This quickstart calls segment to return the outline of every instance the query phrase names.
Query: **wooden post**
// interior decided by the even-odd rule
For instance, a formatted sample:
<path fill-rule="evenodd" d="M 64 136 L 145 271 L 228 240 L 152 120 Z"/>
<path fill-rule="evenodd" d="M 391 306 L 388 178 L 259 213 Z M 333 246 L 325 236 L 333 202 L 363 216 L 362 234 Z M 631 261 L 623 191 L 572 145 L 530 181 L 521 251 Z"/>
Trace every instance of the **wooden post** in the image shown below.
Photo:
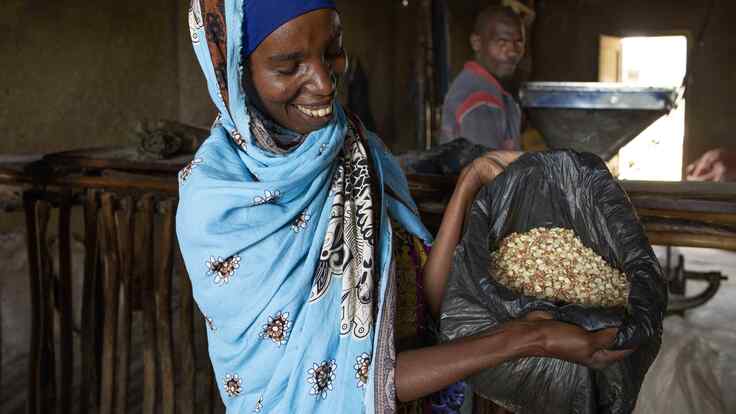
<path fill-rule="evenodd" d="M 120 206 L 115 215 L 116 232 L 120 269 L 120 283 L 119 312 L 117 336 L 117 352 L 116 375 L 115 412 L 119 414 L 127 414 L 128 382 L 131 336 L 132 311 L 131 307 L 133 262 L 135 257 L 133 242 L 135 233 L 134 218 L 135 209 L 133 200 L 131 196 L 127 196 L 120 200 Z"/>
<path fill-rule="evenodd" d="M 47 200 L 43 199 L 37 203 L 38 242 L 39 252 L 39 279 L 41 310 L 40 338 L 41 350 L 38 377 L 40 387 L 37 391 L 41 397 L 43 412 L 55 411 L 57 398 L 56 381 L 55 349 L 53 336 L 54 332 L 54 294 L 55 286 L 52 271 L 53 267 L 48 240 L 48 228 L 51 210 L 51 205 Z M 51 198 L 47 192 L 44 197 Z"/>
<path fill-rule="evenodd" d="M 60 313 L 60 360 L 61 370 L 60 397 L 60 411 L 65 414 L 71 413 L 73 397 L 74 371 L 74 360 L 73 339 L 74 335 L 72 298 L 71 227 L 71 220 L 72 196 L 71 190 L 65 190 L 61 196 L 59 212 L 59 284 L 57 309 Z"/>
<path fill-rule="evenodd" d="M 164 414 L 174 414 L 175 406 L 175 392 L 172 341 L 171 294 L 172 272 L 174 225 L 174 203 L 170 200 L 160 202 L 160 207 L 163 217 L 159 246 L 160 250 L 158 256 L 160 258 L 156 288 L 156 293 L 158 309 L 157 316 L 158 324 L 157 328 L 158 352 L 160 359 L 162 393 L 161 394 L 162 410 Z"/>
<path fill-rule="evenodd" d="M 153 253 L 154 247 L 154 195 L 149 193 L 144 195 L 141 200 L 142 208 L 142 240 L 143 252 L 142 256 L 143 276 L 142 296 L 144 343 L 143 352 L 144 374 L 143 379 L 144 385 L 143 414 L 154 414 L 156 410 L 157 383 L 156 378 L 156 354 L 157 350 L 156 313 Z"/>
<path fill-rule="evenodd" d="M 43 321 L 43 302 L 41 298 L 41 289 L 39 260 L 37 214 L 38 201 L 31 192 L 24 192 L 24 205 L 26 220 L 26 232 L 29 268 L 29 276 L 31 299 L 31 345 L 29 355 L 28 384 L 28 393 L 26 401 L 26 413 L 35 414 L 42 412 L 40 377 L 41 373 L 41 352 L 42 348 L 41 341 L 43 336 L 41 332 Z"/>
<path fill-rule="evenodd" d="M 180 251 L 176 247 L 176 259 L 175 263 L 176 273 L 180 278 L 180 303 L 178 325 L 178 339 L 175 343 L 176 361 L 178 361 L 178 371 L 180 376 L 179 387 L 176 394 L 177 402 L 177 411 L 182 414 L 193 414 L 195 407 L 195 359 L 193 330 L 194 326 L 194 307 L 191 286 Z"/>
<path fill-rule="evenodd" d="M 105 310 L 102 341 L 103 345 L 102 354 L 100 414 L 112 414 L 114 407 L 115 389 L 116 353 L 117 321 L 118 317 L 119 283 L 119 271 L 120 267 L 118 253 L 117 239 L 115 234 L 114 199 L 112 193 L 103 193 L 101 199 L 104 230 L 101 239 L 101 246 L 104 259 L 103 292 Z"/>
<path fill-rule="evenodd" d="M 84 203 L 85 249 L 84 276 L 82 299 L 82 339 L 81 343 L 82 357 L 82 367 L 80 393 L 79 414 L 86 414 L 90 411 L 96 411 L 99 392 L 99 366 L 97 362 L 97 327 L 98 323 L 97 300 L 97 270 L 98 256 L 97 247 L 98 209 L 97 190 L 87 190 Z"/>

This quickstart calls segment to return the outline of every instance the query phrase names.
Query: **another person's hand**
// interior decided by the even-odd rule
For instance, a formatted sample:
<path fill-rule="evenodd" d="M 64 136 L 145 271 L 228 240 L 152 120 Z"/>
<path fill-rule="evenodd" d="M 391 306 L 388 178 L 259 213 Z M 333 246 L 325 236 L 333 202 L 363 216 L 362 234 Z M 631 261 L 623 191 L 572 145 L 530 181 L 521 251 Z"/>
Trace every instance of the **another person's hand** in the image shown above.
<path fill-rule="evenodd" d="M 628 350 L 613 351 L 608 349 L 613 343 L 618 330 L 613 328 L 592 332 L 571 324 L 553 320 L 550 314 L 542 312 L 534 312 L 519 322 L 538 332 L 541 337 L 540 349 L 533 351 L 534 356 L 555 358 L 577 363 L 596 369 L 604 368 L 612 363 L 622 359 L 634 351 Z"/>
<path fill-rule="evenodd" d="M 736 181 L 736 151 L 728 151 L 722 148 L 711 150 L 705 153 L 696 161 L 687 167 L 687 179 L 691 181 Z"/>
<path fill-rule="evenodd" d="M 493 180 L 497 176 L 511 163 L 520 157 L 524 153 L 517 151 L 490 151 L 475 160 L 462 171 L 461 180 L 471 187 L 476 191 Z"/>
<path fill-rule="evenodd" d="M 502 173 L 506 166 L 516 160 L 523 153 L 512 151 L 491 151 L 480 157 L 464 168 L 459 177 L 452 195 L 443 215 L 442 223 L 439 229 L 427 262 L 424 268 L 424 292 L 431 314 L 435 317 L 439 317 L 443 297 L 452 262 L 453 254 L 459 242 L 465 216 L 478 192 L 483 186 L 489 183 L 497 176 Z"/>

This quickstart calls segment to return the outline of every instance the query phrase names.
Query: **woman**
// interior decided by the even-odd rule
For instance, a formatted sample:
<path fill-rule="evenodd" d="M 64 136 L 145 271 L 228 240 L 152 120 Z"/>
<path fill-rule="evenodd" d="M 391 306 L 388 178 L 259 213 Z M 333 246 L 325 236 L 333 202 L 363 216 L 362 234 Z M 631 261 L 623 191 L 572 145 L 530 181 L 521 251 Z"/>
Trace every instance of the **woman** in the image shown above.
<path fill-rule="evenodd" d="M 572 326 L 548 320 L 514 322 L 480 337 L 396 354 L 394 344 L 396 286 L 394 234 L 404 230 L 428 244 L 431 239 L 419 219 L 402 173 L 379 139 L 346 114 L 335 99 L 337 80 L 347 66 L 340 21 L 332 0 L 249 1 L 235 0 L 194 0 L 189 17 L 195 52 L 206 76 L 211 96 L 220 113 L 210 136 L 180 176 L 180 200 L 176 228 L 197 303 L 207 319 L 210 355 L 227 412 L 324 413 L 394 412 L 396 400 L 408 401 L 420 398 L 481 370 L 512 358 L 531 355 L 552 356 L 589 364 L 605 363 L 623 355 L 602 351 L 614 336 L 610 331 L 590 334 Z M 448 210 L 427 268 L 424 294 L 436 315 L 444 289 L 450 257 L 459 236 L 463 212 L 479 187 L 500 172 L 499 165 L 485 157 L 463 173 Z M 511 160 L 514 154 L 499 154 Z"/>

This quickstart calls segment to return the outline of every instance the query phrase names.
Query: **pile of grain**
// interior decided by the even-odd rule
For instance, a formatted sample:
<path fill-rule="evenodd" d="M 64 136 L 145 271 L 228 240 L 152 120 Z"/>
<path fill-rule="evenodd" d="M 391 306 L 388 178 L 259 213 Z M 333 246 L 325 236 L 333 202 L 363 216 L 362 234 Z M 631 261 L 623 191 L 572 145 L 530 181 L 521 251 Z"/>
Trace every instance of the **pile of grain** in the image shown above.
<path fill-rule="evenodd" d="M 572 230 L 560 228 L 536 228 L 526 233 L 513 233 L 502 240 L 498 250 L 491 253 L 491 275 L 501 284 L 518 293 L 554 301 L 592 306 L 622 306 L 627 303 L 629 286 L 626 276 L 621 272 L 607 264 L 604 259 L 589 248 L 585 247 Z"/>

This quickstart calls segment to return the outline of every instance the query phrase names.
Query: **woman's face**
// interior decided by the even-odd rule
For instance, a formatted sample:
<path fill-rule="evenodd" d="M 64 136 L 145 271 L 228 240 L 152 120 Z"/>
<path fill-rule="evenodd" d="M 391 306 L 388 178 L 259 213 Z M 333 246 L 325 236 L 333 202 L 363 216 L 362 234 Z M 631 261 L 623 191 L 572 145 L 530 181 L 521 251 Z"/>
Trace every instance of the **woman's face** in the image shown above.
<path fill-rule="evenodd" d="M 250 71 L 253 84 L 267 113 L 282 126 L 302 134 L 306 134 L 321 128 L 331 120 L 338 79 L 346 69 L 346 56 L 342 43 L 342 29 L 339 16 L 333 9 L 321 9 L 307 13 L 288 22 L 269 35 L 250 56 Z"/>

